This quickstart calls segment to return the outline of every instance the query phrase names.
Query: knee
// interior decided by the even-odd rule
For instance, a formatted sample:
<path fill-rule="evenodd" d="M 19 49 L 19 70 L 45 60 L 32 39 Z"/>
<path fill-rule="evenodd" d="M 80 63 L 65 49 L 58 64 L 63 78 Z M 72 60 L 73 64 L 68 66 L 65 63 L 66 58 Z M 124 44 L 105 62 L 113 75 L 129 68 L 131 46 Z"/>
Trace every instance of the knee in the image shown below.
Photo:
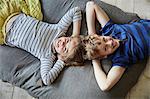
<path fill-rule="evenodd" d="M 93 8 L 95 4 L 94 1 L 88 1 L 86 4 L 86 8 Z"/>

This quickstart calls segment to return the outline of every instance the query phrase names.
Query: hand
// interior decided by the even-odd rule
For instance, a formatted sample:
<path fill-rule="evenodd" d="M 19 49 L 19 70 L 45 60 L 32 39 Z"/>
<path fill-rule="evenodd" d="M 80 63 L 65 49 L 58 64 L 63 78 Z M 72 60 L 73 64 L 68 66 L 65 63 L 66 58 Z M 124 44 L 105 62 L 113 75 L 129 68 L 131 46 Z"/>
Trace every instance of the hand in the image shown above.
<path fill-rule="evenodd" d="M 100 60 L 96 59 L 94 60 L 92 60 L 92 62 L 93 66 L 97 66 L 97 65 L 101 67 Z"/>
<path fill-rule="evenodd" d="M 65 58 L 63 56 L 59 55 L 57 55 L 58 59 L 64 61 L 65 63 Z"/>
<path fill-rule="evenodd" d="M 93 62 L 91 63 L 99 63 L 101 61 L 97 59 L 95 59 L 91 61 Z"/>

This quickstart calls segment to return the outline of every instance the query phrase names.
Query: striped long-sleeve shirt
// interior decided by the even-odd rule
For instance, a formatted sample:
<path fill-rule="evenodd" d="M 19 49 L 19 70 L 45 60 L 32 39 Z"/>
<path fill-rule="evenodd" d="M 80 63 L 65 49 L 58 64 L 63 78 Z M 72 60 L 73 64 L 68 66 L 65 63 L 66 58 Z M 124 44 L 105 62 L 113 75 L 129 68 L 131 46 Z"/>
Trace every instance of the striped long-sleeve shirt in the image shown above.
<path fill-rule="evenodd" d="M 20 14 L 16 20 L 14 21 L 6 35 L 6 43 L 11 46 L 15 46 L 19 48 L 23 49 L 29 52 L 39 59 L 40 59 L 41 63 L 41 67 L 40 70 L 42 79 L 44 84 L 47 85 L 51 84 L 57 77 L 62 70 L 64 66 L 64 62 L 60 60 L 56 60 L 56 57 L 52 51 L 52 44 L 54 40 L 62 36 L 65 36 L 66 31 L 67 33 L 68 28 L 71 24 L 71 23 L 76 21 L 81 20 L 81 12 L 79 8 L 77 7 L 70 9 L 61 19 L 57 24 L 51 24 L 43 22 L 42 22 L 24 14 Z"/>

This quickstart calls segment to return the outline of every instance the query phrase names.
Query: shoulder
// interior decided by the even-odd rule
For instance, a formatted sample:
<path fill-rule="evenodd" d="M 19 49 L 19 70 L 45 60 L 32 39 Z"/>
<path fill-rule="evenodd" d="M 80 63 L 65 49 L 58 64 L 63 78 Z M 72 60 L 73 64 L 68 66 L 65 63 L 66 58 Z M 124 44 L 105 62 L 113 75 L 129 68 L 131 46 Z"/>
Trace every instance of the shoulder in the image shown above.
<path fill-rule="evenodd" d="M 124 52 L 125 51 L 121 51 L 120 47 L 114 54 L 109 57 L 109 58 L 112 62 L 112 66 L 117 66 L 126 68 L 126 67 L 130 66 L 131 62 L 129 61 L 131 61 L 128 54 L 127 56 Z"/>
<path fill-rule="evenodd" d="M 42 61 L 52 61 L 56 60 L 56 56 L 53 52 L 52 54 L 52 50 L 51 53 L 47 53 L 42 55 L 40 59 Z"/>
<path fill-rule="evenodd" d="M 109 20 L 102 28 L 100 31 L 102 34 L 103 35 L 107 36 L 111 34 L 113 33 L 111 32 L 115 29 L 116 25 L 112 20 Z"/>

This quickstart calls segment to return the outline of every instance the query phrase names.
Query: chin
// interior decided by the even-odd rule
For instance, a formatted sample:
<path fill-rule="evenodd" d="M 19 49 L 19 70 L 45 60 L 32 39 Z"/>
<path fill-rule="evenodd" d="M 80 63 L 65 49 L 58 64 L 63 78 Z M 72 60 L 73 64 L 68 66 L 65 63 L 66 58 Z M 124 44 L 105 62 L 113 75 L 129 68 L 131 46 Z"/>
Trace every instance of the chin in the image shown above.
<path fill-rule="evenodd" d="M 119 41 L 116 41 L 117 44 L 116 45 L 114 49 L 116 50 L 120 45 Z"/>

